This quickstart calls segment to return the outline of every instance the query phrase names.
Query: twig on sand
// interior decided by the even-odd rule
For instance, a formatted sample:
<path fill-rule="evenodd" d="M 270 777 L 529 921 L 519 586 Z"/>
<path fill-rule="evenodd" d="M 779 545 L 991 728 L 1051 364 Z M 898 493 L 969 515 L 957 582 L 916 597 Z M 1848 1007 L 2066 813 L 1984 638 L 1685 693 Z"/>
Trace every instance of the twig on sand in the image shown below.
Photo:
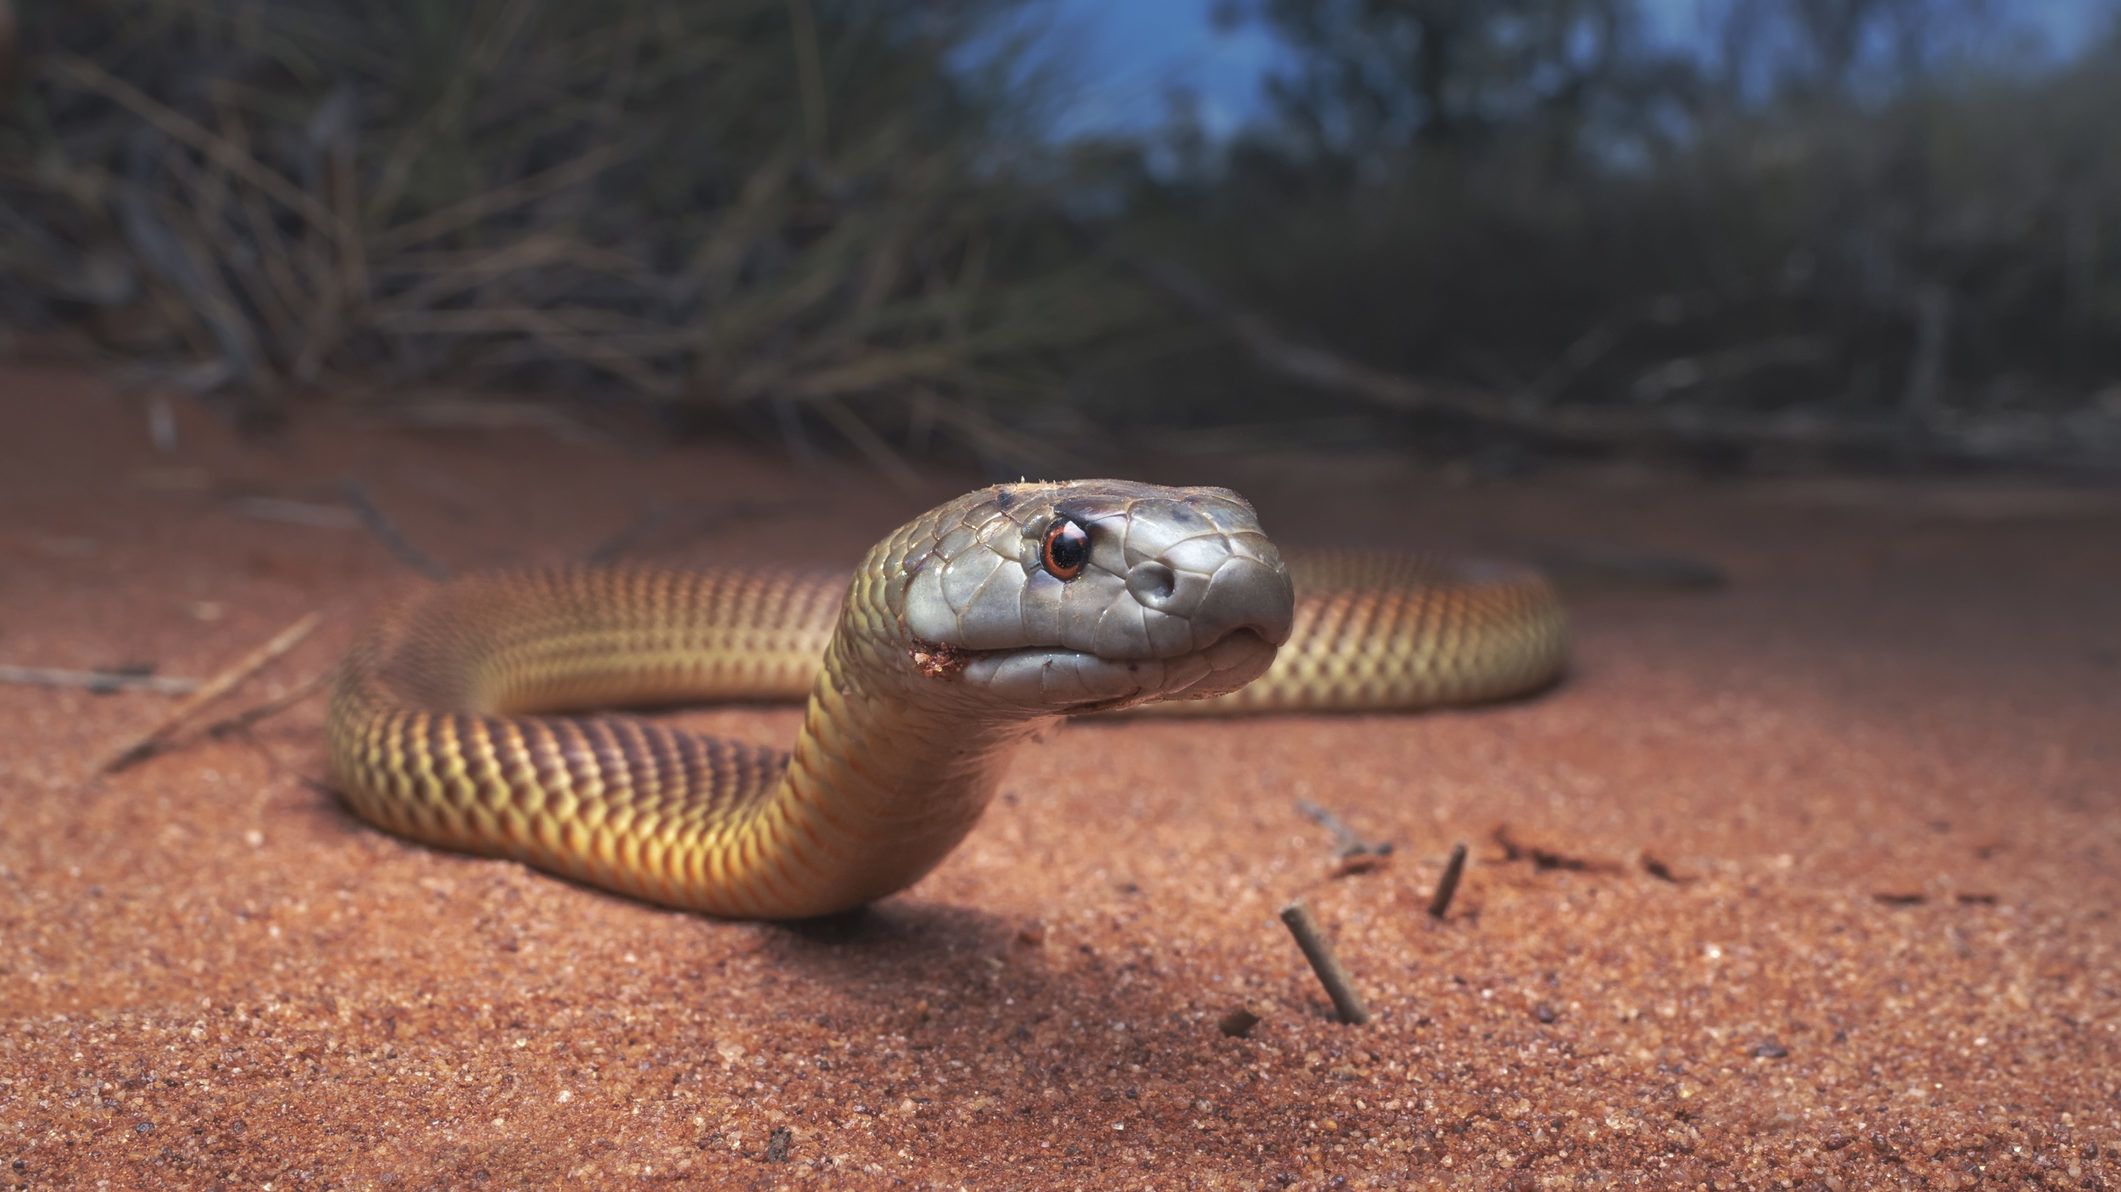
<path fill-rule="evenodd" d="M 1297 811 L 1332 832 L 1336 842 L 1336 865 L 1332 875 L 1336 878 L 1369 871 L 1387 864 L 1394 847 L 1390 842 L 1373 843 L 1364 839 L 1329 809 L 1300 798 L 1296 803 Z"/>
<path fill-rule="evenodd" d="M 1294 938 L 1332 1002 L 1341 1022 L 1359 1026 L 1369 1020 L 1368 1011 L 1333 952 L 1330 944 L 1319 931 L 1305 906 L 1299 900 L 1283 908 L 1279 916 Z"/>
<path fill-rule="evenodd" d="M 1454 897 L 1463 873 L 1468 854 L 1467 844 L 1460 842 L 1454 846 L 1434 893 L 1429 908 L 1429 914 L 1434 918 L 1440 919 L 1444 917 Z"/>
<path fill-rule="evenodd" d="M 329 669 L 316 673 L 282 694 L 210 723 L 201 730 L 201 735 L 219 739 L 247 729 L 304 701 L 326 686 L 336 672 Z"/>
<path fill-rule="evenodd" d="M 363 524 L 393 556 L 403 563 L 433 580 L 447 579 L 451 570 L 414 545 L 372 499 L 367 492 L 357 481 L 348 478 L 340 485 L 344 498 L 358 516 Z"/>
<path fill-rule="evenodd" d="M 88 671 L 0 664 L 0 683 L 16 685 L 85 689 L 99 694 L 120 691 L 138 691 L 161 695 L 187 695 L 197 690 L 201 683 L 196 679 L 161 676 L 150 672 L 121 669 Z"/>
<path fill-rule="evenodd" d="M 92 770 L 92 776 L 99 776 L 120 770 L 154 755 L 166 746 L 173 733 L 199 709 L 217 699 L 296 646 L 314 631 L 322 617 L 321 611 L 311 611 L 225 669 L 204 682 L 197 690 L 160 720 L 154 727 L 111 755 Z"/>
<path fill-rule="evenodd" d="M 1507 825 L 1497 825 L 1492 835 L 1495 842 L 1503 851 L 1503 860 L 1512 862 L 1529 858 L 1538 870 L 1556 870 L 1613 874 L 1625 872 L 1625 867 L 1613 861 L 1576 856 L 1554 849 L 1518 841 Z"/>

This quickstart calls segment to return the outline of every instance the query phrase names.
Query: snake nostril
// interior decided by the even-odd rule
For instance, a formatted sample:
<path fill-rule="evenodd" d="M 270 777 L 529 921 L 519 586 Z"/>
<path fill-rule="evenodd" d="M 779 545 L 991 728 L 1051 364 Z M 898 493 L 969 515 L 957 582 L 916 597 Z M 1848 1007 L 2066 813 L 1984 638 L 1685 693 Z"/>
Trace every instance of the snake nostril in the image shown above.
<path fill-rule="evenodd" d="M 1176 575 L 1168 565 L 1152 560 L 1137 565 L 1128 572 L 1128 588 L 1138 601 L 1151 608 L 1162 610 L 1173 598 L 1176 591 Z"/>

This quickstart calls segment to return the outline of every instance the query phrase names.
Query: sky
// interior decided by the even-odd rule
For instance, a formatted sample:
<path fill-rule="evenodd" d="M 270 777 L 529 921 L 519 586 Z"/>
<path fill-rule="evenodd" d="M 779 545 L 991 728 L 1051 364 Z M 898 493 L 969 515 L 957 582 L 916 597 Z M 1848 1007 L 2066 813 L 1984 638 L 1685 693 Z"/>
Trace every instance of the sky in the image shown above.
<path fill-rule="evenodd" d="M 1261 110 L 1260 79 L 1284 59 L 1276 40 L 1253 24 L 1228 33 L 1216 30 L 1208 19 L 1212 0 L 1049 0 L 1056 33 L 1073 56 L 1082 85 L 1059 114 L 1060 135 L 1140 132 L 1158 123 L 1165 113 L 1165 94 L 1176 85 L 1199 96 L 1203 125 L 1211 135 L 1224 135 Z M 2089 38 L 2116 0 L 2001 0 L 2056 50 L 2065 51 Z M 1699 34 L 1705 0 L 1646 0 L 1645 7 L 1661 35 L 1679 44 Z"/>

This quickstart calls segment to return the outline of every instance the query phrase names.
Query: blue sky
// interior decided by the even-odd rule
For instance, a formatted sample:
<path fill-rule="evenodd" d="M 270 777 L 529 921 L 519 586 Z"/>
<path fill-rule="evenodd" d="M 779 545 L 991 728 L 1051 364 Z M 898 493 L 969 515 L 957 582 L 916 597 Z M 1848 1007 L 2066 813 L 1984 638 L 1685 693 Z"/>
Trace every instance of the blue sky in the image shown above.
<path fill-rule="evenodd" d="M 1224 133 L 1260 109 L 1259 80 L 1281 60 L 1279 48 L 1271 37 L 1252 25 L 1227 34 L 1213 29 L 1208 16 L 1211 0 L 1048 0 L 1066 53 L 1071 54 L 1081 86 L 1060 115 L 1061 135 L 1091 132 L 1138 131 L 1157 123 L 1165 113 L 1165 93 L 1174 86 L 1186 87 L 1200 97 L 1203 120 L 1211 133 Z M 2082 42 L 2114 6 L 2115 0 L 2003 0 L 2004 7 L 2059 51 Z M 1647 0 L 1646 7 L 1662 33 L 1677 43 L 1696 35 L 1701 26 L 1705 0 Z"/>
<path fill-rule="evenodd" d="M 1067 36 L 1083 86 L 1061 117 L 1062 133 L 1140 130 L 1158 122 L 1165 113 L 1165 95 L 1174 86 L 1188 88 L 1201 98 L 1203 118 L 1211 132 L 1224 133 L 1260 108 L 1260 78 L 1283 58 L 1274 38 L 1253 25 L 1227 33 L 1214 29 L 1209 20 L 1210 0 L 1052 0 L 1058 23 Z"/>

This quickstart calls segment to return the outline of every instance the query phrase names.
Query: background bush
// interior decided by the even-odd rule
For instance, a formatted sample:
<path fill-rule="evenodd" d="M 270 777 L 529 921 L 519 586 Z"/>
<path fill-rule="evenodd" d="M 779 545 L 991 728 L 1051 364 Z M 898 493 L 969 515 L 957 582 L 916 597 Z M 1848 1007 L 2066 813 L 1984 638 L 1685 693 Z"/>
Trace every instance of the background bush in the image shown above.
<path fill-rule="evenodd" d="M 1655 38 L 1637 0 L 1228 0 L 1220 19 L 1269 27 L 1290 50 L 1266 115 L 1231 138 L 1209 137 L 1184 94 L 1152 133 L 1054 144 L 1047 116 L 1063 94 L 1039 65 L 1037 7 L 1019 0 L 894 5 L 853 0 L 565 3 L 560 0 L 42 0 L 23 9 L 20 60 L 0 136 L 0 307 L 17 344 L 144 364 L 251 417 L 276 417 L 305 392 L 402 403 L 447 390 L 549 394 L 654 411 L 669 427 L 727 423 L 858 450 L 888 469 L 937 450 L 974 452 L 1005 473 L 1122 444 L 1377 440 L 1516 465 L 1558 453 L 1675 452 L 1709 462 L 2007 462 L 2106 467 L 2121 455 L 2121 55 L 2121 35 L 2048 53 L 2018 45 L 2010 11 L 1971 0 L 1721 0 L 1686 45 Z"/>

